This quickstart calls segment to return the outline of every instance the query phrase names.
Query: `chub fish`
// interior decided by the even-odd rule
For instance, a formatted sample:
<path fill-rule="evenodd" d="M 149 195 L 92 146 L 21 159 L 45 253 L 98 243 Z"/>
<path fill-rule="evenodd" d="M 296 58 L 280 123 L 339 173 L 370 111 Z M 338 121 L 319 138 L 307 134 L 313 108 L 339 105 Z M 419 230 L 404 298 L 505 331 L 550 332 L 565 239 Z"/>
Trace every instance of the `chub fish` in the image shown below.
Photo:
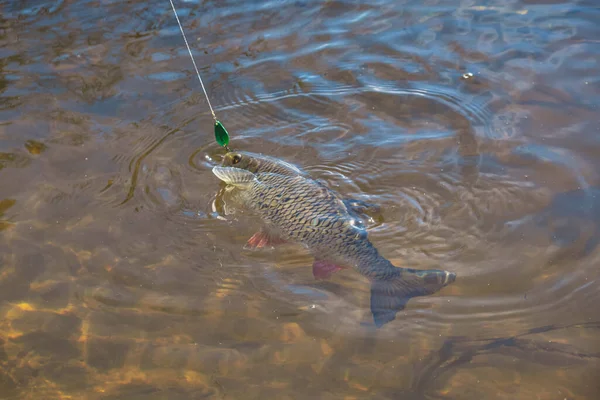
<path fill-rule="evenodd" d="M 442 270 L 421 270 L 397 267 L 381 255 L 368 238 L 368 233 L 360 217 L 360 211 L 370 205 L 346 199 L 292 164 L 272 157 L 246 152 L 229 152 L 225 156 L 220 166 L 215 166 L 212 171 L 220 180 L 239 189 L 238 198 L 246 208 L 259 216 L 263 224 L 262 229 L 249 239 L 247 245 L 256 248 L 279 243 L 290 242 L 300 243 L 314 255 L 313 274 L 316 279 L 326 279 L 339 270 L 353 268 L 371 281 L 370 305 L 375 325 L 379 327 L 395 319 L 396 313 L 404 308 L 410 298 L 432 294 L 456 280 L 456 274 Z"/>

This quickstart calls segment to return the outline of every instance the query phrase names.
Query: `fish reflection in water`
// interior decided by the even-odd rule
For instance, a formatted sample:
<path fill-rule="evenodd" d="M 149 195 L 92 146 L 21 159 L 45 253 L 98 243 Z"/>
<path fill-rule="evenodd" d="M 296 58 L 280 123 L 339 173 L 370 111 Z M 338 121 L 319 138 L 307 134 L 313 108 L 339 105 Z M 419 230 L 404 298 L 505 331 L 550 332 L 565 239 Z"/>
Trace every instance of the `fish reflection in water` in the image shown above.
<path fill-rule="evenodd" d="M 509 222 L 508 225 L 514 228 L 521 226 L 530 221 L 538 228 L 547 230 L 553 243 L 563 248 L 573 246 L 580 240 L 587 239 L 583 248 L 577 255 L 581 257 L 588 256 L 600 244 L 600 188 L 596 187 L 585 189 L 579 189 L 557 194 L 547 206 L 539 212 L 522 220 Z M 586 237 L 586 228 L 589 228 L 590 232 Z"/>

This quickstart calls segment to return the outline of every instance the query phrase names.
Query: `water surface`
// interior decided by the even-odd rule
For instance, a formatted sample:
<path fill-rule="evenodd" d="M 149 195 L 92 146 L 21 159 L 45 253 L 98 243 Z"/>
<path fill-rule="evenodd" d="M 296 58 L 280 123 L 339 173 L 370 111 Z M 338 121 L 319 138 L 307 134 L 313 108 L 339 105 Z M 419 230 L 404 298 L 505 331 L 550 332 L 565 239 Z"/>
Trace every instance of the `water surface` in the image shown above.
<path fill-rule="evenodd" d="M 312 279 L 311 258 L 299 245 L 252 252 L 243 245 L 260 226 L 257 220 L 228 201 L 211 169 L 224 153 L 214 142 L 211 116 L 167 0 L 4 1 L 0 1 L 0 394 L 2 399 L 497 399 L 596 399 L 599 395 L 600 351 L 599 272 L 600 245 L 600 9 L 595 1 L 442 0 L 314 1 L 175 1 L 215 110 L 230 132 L 233 148 L 269 154 L 296 164 L 344 195 L 379 205 L 382 210 L 368 222 L 371 240 L 397 266 L 446 269 L 458 273 L 456 282 L 432 296 L 413 299 L 393 322 L 374 330 L 369 311 L 369 282 L 351 270 L 338 273 L 327 282 Z"/>

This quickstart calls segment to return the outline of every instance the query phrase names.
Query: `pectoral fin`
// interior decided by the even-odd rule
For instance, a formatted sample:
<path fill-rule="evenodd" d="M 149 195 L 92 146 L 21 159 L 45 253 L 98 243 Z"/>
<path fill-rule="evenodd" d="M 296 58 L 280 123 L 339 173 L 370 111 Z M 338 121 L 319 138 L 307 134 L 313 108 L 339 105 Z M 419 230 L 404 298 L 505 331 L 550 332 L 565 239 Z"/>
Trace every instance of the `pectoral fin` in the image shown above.
<path fill-rule="evenodd" d="M 219 179 L 228 184 L 239 187 L 247 187 L 251 185 L 255 179 L 255 175 L 251 172 L 238 168 L 230 167 L 226 167 L 214 166 L 212 171 Z"/>
<path fill-rule="evenodd" d="M 249 239 L 244 247 L 246 249 L 253 250 L 259 248 L 269 247 L 277 245 L 286 243 L 286 240 L 285 240 L 275 233 L 263 228 Z"/>
<path fill-rule="evenodd" d="M 330 279 L 331 275 L 345 268 L 334 263 L 322 260 L 315 260 L 313 267 L 313 275 L 315 279 Z"/>

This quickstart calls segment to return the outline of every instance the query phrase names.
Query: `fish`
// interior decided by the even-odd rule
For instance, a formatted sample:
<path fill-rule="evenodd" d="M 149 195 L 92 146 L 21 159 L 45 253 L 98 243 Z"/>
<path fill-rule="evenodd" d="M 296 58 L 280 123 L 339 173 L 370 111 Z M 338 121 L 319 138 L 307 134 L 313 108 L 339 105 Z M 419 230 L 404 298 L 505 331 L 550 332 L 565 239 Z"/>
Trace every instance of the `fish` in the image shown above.
<path fill-rule="evenodd" d="M 251 249 L 284 243 L 295 243 L 303 245 L 314 257 L 312 272 L 315 279 L 328 279 L 336 272 L 352 268 L 370 281 L 370 308 L 375 326 L 379 328 L 395 319 L 398 312 L 404 309 L 410 298 L 433 294 L 456 280 L 456 273 L 435 269 L 425 270 L 397 267 L 384 257 L 371 242 L 366 228 L 360 217 L 372 205 L 344 197 L 328 187 L 324 182 L 314 179 L 303 170 L 283 160 L 256 153 L 229 150 L 224 156 L 221 164 L 213 167 L 212 171 L 218 179 L 237 190 L 237 199 L 252 213 L 258 216 L 262 222 L 261 229 L 248 240 L 247 244 Z"/>

